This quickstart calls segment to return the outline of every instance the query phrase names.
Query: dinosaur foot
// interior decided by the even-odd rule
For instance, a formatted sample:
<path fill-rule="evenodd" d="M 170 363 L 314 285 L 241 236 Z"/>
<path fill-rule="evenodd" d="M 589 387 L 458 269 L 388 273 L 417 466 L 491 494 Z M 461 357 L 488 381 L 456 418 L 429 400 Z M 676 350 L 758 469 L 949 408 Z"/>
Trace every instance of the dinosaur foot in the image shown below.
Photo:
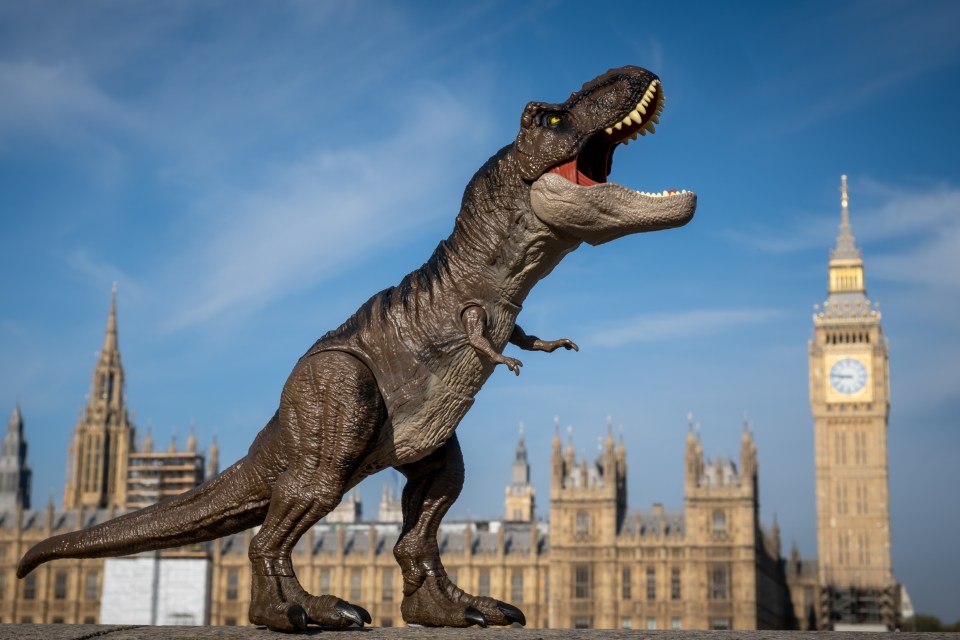
<path fill-rule="evenodd" d="M 423 581 L 411 594 L 405 596 L 401 605 L 401 612 L 406 623 L 428 626 L 465 627 L 475 625 L 485 627 L 489 625 L 504 626 L 514 623 L 525 625 L 525 616 L 520 610 L 512 605 L 487 597 L 469 595 L 454 584 L 444 575 L 428 575 Z"/>
<path fill-rule="evenodd" d="M 304 591 L 295 576 L 262 576 L 254 575 L 249 618 L 252 624 L 265 626 L 274 631 L 304 631 L 309 623 L 329 628 L 344 628 L 354 624 L 360 626 L 371 622 L 371 615 L 362 607 L 351 604 L 332 595 L 313 596 Z"/>

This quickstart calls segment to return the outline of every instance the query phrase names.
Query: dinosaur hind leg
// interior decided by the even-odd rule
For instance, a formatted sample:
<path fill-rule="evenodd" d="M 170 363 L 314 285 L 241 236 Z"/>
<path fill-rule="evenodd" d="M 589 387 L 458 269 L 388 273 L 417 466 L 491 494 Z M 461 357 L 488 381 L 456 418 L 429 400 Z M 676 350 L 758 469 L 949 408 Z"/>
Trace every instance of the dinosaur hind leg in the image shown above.
<path fill-rule="evenodd" d="M 474 624 L 508 625 L 514 622 L 525 624 L 524 614 L 516 607 L 485 596 L 474 596 L 466 593 L 450 581 L 441 563 L 437 535 L 442 518 L 459 495 L 463 485 L 464 475 L 463 457 L 458 440 L 455 435 L 439 449 L 422 460 L 399 469 L 408 479 L 402 495 L 403 529 L 393 552 L 403 572 L 403 598 L 401 610 L 405 622 L 431 626 L 465 627 Z"/>
<path fill-rule="evenodd" d="M 318 353 L 300 360 L 286 383 L 281 397 L 278 434 L 287 460 L 286 468 L 275 481 L 268 512 L 261 528 L 252 541 L 249 550 L 253 576 L 250 621 L 277 630 L 304 630 L 309 621 L 323 626 L 340 627 L 371 621 L 368 613 L 331 595 L 312 596 L 302 588 L 292 568 L 291 554 L 296 543 L 305 532 L 339 503 L 344 492 L 359 480 L 358 470 L 376 439 L 376 435 L 386 416 L 386 411 L 373 375 L 357 358 L 342 352 L 331 351 Z"/>

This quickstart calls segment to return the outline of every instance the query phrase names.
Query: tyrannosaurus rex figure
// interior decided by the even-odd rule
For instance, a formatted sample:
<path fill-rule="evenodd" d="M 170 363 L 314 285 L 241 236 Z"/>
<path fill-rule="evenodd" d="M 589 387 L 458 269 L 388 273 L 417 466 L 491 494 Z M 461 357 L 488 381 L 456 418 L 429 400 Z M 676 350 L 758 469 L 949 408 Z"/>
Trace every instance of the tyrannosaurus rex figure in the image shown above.
<path fill-rule="evenodd" d="M 441 519 L 458 496 L 464 479 L 463 457 L 454 431 L 498 363 L 519 374 L 520 360 L 501 355 L 508 341 L 526 350 L 577 349 L 569 339 L 544 341 L 524 333 L 515 321 L 531 288 L 582 242 L 597 245 L 625 235 L 680 226 L 692 219 L 697 199 L 692 192 L 641 193 L 606 181 L 616 146 L 652 131 L 664 104 L 661 83 L 650 71 L 626 66 L 600 75 L 560 104 L 530 103 L 524 108 L 518 137 L 484 164 L 467 186 L 452 235 L 439 244 L 429 261 L 395 286 L 374 295 L 344 324 L 320 338 L 297 363 L 283 388 L 278 411 L 256 438 L 245 457 L 204 484 L 177 497 L 81 531 L 55 536 L 34 546 L 19 563 L 18 576 L 23 577 L 40 564 L 54 559 L 115 556 L 206 541 L 261 525 L 249 548 L 253 579 L 249 621 L 277 630 L 303 630 L 310 623 L 333 628 L 371 621 L 367 611 L 331 595 L 310 596 L 300 585 L 291 564 L 291 552 L 302 535 L 340 502 L 342 495 L 370 474 L 392 466 L 408 478 L 402 495 L 403 527 L 393 552 L 403 572 L 402 615 L 407 622 L 433 626 L 503 625 L 525 621 L 520 609 L 494 599 L 466 594 L 448 579 L 440 559 L 437 534 Z"/>

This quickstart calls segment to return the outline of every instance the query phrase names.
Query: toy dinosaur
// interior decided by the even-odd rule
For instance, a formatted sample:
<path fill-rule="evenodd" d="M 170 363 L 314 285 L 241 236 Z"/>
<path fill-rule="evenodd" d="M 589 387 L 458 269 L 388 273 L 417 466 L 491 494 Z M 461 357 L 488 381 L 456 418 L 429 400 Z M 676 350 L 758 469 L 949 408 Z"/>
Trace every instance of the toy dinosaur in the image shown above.
<path fill-rule="evenodd" d="M 439 523 L 462 489 L 465 468 L 455 430 L 498 363 L 519 374 L 521 361 L 501 354 L 509 341 L 524 350 L 578 349 L 569 339 L 546 341 L 525 333 L 515 322 L 530 289 L 582 242 L 596 245 L 630 234 L 680 226 L 692 219 L 697 201 L 693 192 L 642 193 L 606 181 L 615 148 L 653 130 L 665 103 L 657 76 L 637 66 L 611 70 L 584 85 L 561 104 L 530 103 L 524 108 L 518 137 L 484 164 L 467 186 L 452 234 L 441 242 L 426 264 L 371 298 L 339 328 L 324 335 L 300 358 L 283 388 L 278 409 L 241 460 L 197 488 L 176 497 L 86 529 L 49 538 L 33 547 L 21 560 L 17 573 L 21 579 L 41 563 L 60 558 L 115 556 L 206 541 L 261 525 L 248 550 L 253 572 L 250 622 L 285 631 L 303 630 L 311 623 L 331 628 L 371 622 L 369 613 L 332 595 L 311 596 L 299 585 L 290 556 L 300 536 L 338 504 L 345 493 L 370 474 L 392 466 L 408 479 L 402 494 L 403 526 L 393 552 L 403 574 L 402 615 L 406 622 L 432 626 L 505 625 L 526 620 L 520 609 L 494 599 L 467 594 L 449 580 L 441 562 L 437 538 Z"/>

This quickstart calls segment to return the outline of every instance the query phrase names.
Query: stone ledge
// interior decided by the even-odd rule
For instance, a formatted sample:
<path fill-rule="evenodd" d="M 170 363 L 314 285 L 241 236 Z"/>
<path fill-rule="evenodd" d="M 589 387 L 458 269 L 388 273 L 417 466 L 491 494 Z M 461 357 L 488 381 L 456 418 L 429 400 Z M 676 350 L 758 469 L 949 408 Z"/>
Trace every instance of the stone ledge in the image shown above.
<path fill-rule="evenodd" d="M 372 628 L 325 631 L 314 628 L 301 635 L 283 634 L 256 627 L 121 626 L 116 625 L 18 624 L 0 625 L 0 640 L 87 640 L 96 638 L 104 640 L 292 640 L 298 637 L 311 637 L 321 634 L 331 640 L 337 635 L 350 637 L 355 640 L 421 640 L 442 638 L 452 640 L 613 640 L 622 638 L 637 640 L 864 640 L 865 634 L 846 632 L 751 631 L 665 631 L 540 629 L 496 628 L 444 629 L 412 628 Z M 937 638 L 960 640 L 960 633 L 898 633 L 894 634 L 872 634 L 865 636 L 889 635 L 897 640 L 933 640 Z"/>

